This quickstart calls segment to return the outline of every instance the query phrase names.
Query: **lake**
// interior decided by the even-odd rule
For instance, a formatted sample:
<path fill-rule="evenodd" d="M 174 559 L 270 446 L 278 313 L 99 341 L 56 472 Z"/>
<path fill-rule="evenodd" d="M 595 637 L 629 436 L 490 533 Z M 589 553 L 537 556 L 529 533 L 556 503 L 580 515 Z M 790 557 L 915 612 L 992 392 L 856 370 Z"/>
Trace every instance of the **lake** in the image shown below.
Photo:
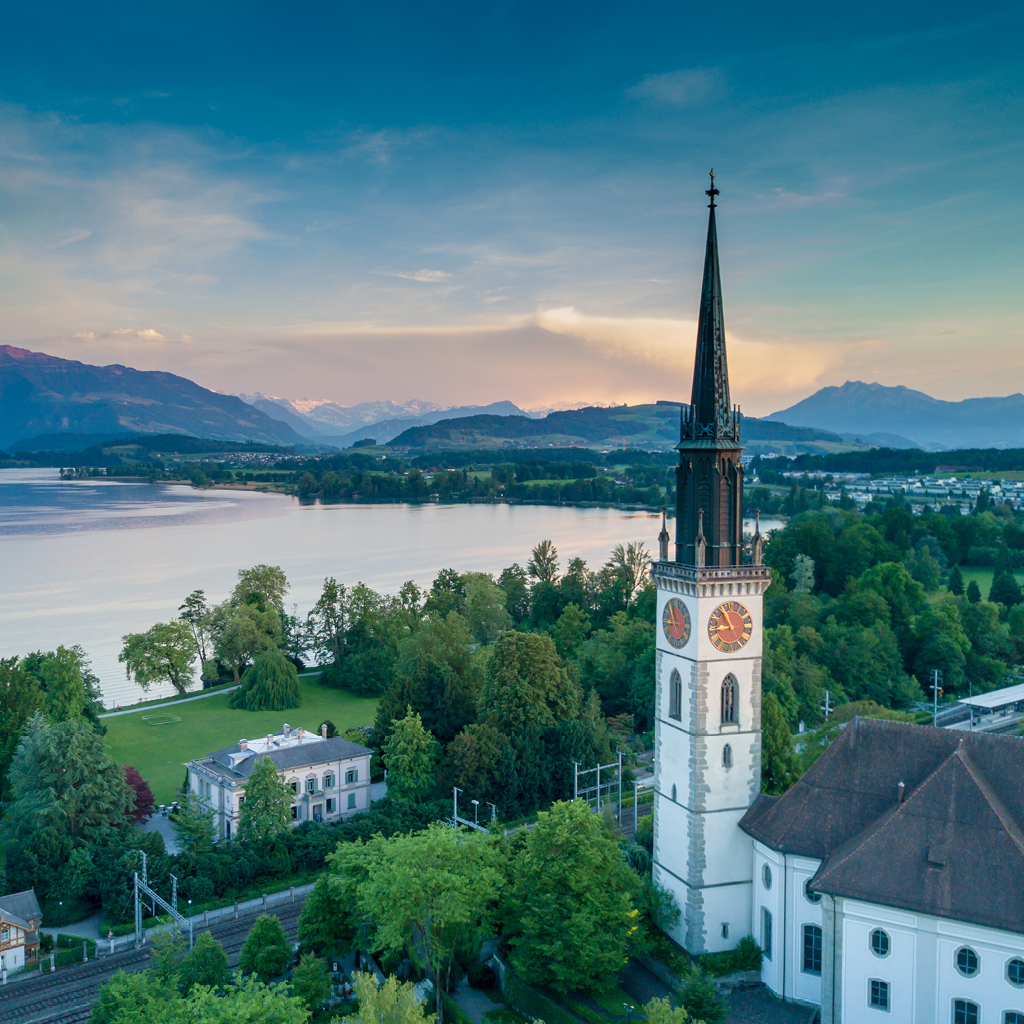
<path fill-rule="evenodd" d="M 523 505 L 303 505 L 286 495 L 222 490 L 197 491 L 187 486 L 97 480 L 62 482 L 56 469 L 0 471 L 0 656 L 20 655 L 34 650 L 81 643 L 100 678 L 107 706 L 132 703 L 143 697 L 117 662 L 121 634 L 143 631 L 155 622 L 175 617 L 184 596 L 201 587 L 212 604 L 228 596 L 239 569 L 259 563 L 281 565 L 292 584 L 285 603 L 303 616 L 317 599 L 327 575 L 349 585 L 361 581 L 381 592 L 394 592 L 409 578 L 426 588 L 441 568 L 497 572 L 514 562 L 525 565 L 536 542 L 547 537 L 555 543 L 564 566 L 570 557 L 583 557 L 593 569 L 603 564 L 614 544 L 641 541 L 656 551 L 660 517 L 645 512 Z M 169 685 L 149 692 L 150 697 L 173 694 Z"/>

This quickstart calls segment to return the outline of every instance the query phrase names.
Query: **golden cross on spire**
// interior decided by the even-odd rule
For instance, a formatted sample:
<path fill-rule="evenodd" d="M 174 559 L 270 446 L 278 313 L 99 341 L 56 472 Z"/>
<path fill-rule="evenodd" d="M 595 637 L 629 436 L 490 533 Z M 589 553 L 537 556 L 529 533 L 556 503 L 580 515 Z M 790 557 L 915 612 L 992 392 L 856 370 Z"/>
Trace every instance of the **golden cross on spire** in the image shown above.
<path fill-rule="evenodd" d="M 715 173 L 713 169 L 710 172 L 711 183 L 711 187 L 704 193 L 710 197 L 710 202 L 709 207 L 714 208 L 715 206 L 715 196 L 720 194 L 718 189 L 716 189 L 714 183 Z"/>

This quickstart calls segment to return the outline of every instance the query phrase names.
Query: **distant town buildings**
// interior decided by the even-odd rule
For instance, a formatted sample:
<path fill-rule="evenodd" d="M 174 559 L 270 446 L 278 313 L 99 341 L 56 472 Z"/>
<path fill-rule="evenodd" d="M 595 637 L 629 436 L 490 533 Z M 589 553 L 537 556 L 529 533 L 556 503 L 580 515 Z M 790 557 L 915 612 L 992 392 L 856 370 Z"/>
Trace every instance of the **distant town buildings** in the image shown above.
<path fill-rule="evenodd" d="M 242 739 L 235 745 L 188 762 L 189 787 L 214 812 L 219 838 L 229 838 L 237 832 L 239 813 L 244 800 L 248 777 L 261 757 L 269 757 L 293 794 L 291 817 L 296 824 L 306 820 L 335 821 L 370 807 L 370 749 L 341 737 L 326 738 L 326 725 L 318 733 L 291 727 L 285 722 L 280 733 L 253 740 Z"/>

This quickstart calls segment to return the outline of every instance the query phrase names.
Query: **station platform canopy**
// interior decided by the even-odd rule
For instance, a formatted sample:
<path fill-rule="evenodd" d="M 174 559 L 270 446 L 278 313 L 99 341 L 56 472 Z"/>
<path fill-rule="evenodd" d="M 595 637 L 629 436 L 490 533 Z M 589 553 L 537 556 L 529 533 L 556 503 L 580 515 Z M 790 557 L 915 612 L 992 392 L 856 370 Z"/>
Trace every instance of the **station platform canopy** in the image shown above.
<path fill-rule="evenodd" d="M 970 700 L 962 697 L 959 703 L 977 710 L 994 711 L 1020 704 L 1024 704 L 1024 683 L 973 696 Z"/>

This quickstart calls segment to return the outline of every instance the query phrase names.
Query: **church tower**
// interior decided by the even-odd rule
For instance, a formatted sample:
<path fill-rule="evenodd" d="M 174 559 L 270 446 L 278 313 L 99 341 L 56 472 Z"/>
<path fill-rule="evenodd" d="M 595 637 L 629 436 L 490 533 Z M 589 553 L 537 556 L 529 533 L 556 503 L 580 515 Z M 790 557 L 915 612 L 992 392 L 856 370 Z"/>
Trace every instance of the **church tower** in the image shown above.
<path fill-rule="evenodd" d="M 654 840 L 654 880 L 673 893 L 682 916 L 671 936 L 693 954 L 729 949 L 752 930 L 752 843 L 737 825 L 760 791 L 762 599 L 771 577 L 761 562 L 760 536 L 755 536 L 752 563 L 743 563 L 743 480 L 739 413 L 730 402 L 715 213 L 718 194 L 711 171 L 710 212 L 690 406 L 682 406 L 677 482 L 677 505 L 674 559 L 670 560 L 666 535 L 661 542 L 661 558 L 651 566 L 658 593 L 657 614 Z"/>

